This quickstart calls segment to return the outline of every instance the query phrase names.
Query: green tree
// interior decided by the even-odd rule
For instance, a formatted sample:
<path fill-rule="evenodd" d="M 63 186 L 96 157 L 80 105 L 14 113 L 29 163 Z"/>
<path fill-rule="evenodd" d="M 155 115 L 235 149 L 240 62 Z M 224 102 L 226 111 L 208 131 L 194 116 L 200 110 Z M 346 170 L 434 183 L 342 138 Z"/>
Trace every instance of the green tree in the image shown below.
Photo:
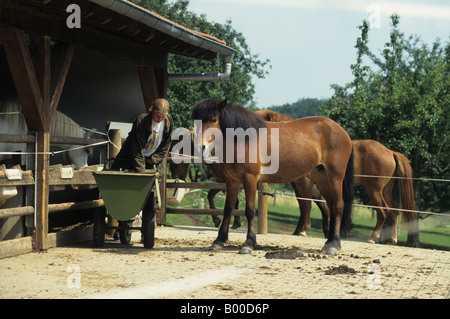
<path fill-rule="evenodd" d="M 188 10 L 189 0 L 170 1 L 166 0 L 133 0 L 134 3 L 150 10 L 190 29 L 211 35 L 226 42 L 226 45 L 237 51 L 233 58 L 231 75 L 228 80 L 219 82 L 168 82 L 168 96 L 171 106 L 171 113 L 174 119 L 174 126 L 189 128 L 193 125 L 191 118 L 191 108 L 197 102 L 206 98 L 226 99 L 232 103 L 251 107 L 255 89 L 252 79 L 252 75 L 263 79 L 268 72 L 266 68 L 270 68 L 269 60 L 259 58 L 258 54 L 253 54 L 247 44 L 244 35 L 233 28 L 231 19 L 224 24 L 216 23 L 208 20 L 205 14 L 198 15 Z M 176 55 L 169 54 L 168 67 L 168 73 L 184 73 L 221 72 L 222 62 L 221 56 L 212 62 Z M 190 167 L 189 176 L 193 181 L 213 178 L 209 170 L 205 166 L 193 163 Z"/>
<path fill-rule="evenodd" d="M 231 20 L 222 25 L 208 20 L 205 14 L 198 15 L 188 10 L 189 0 L 178 0 L 174 2 L 166 0 L 132 0 L 137 4 L 161 15 L 192 30 L 199 31 L 216 37 L 226 42 L 226 45 L 238 51 L 233 58 L 231 77 L 227 80 L 219 82 L 169 82 L 168 89 L 168 95 L 171 105 L 171 111 L 174 115 L 175 127 L 189 127 L 193 124 L 190 119 L 191 108 L 196 102 L 209 97 L 228 100 L 233 103 L 246 106 L 252 102 L 255 88 L 252 82 L 252 75 L 262 79 L 268 72 L 266 68 L 270 68 L 269 60 L 259 58 L 258 54 L 253 54 L 247 44 L 244 35 L 233 28 Z M 181 73 L 220 72 L 222 65 L 221 56 L 212 62 L 176 55 L 169 55 L 168 68 L 168 73 Z"/>
<path fill-rule="evenodd" d="M 289 103 L 279 106 L 272 106 L 268 108 L 279 113 L 284 114 L 294 119 L 306 117 L 311 116 L 320 115 L 319 107 L 327 103 L 328 99 L 307 98 L 303 98 L 293 103 Z"/>
<path fill-rule="evenodd" d="M 389 39 L 379 58 L 368 49 L 369 27 L 365 21 L 360 27 L 361 35 L 356 42 L 357 56 L 356 63 L 350 66 L 355 80 L 343 86 L 331 85 L 335 92 L 326 105 L 321 109 L 325 115 L 332 118 L 342 125 L 353 139 L 372 139 L 380 142 L 390 149 L 404 153 L 410 160 L 416 177 L 427 177 L 441 179 L 450 179 L 450 42 L 443 47 L 438 39 L 431 47 L 422 42 L 419 36 L 406 37 L 399 30 L 400 17 L 394 14 L 391 18 L 392 28 Z M 441 182 L 416 182 L 418 206 L 423 210 L 449 211 L 448 185 Z M 364 65 L 364 56 L 371 62 L 372 66 Z"/>

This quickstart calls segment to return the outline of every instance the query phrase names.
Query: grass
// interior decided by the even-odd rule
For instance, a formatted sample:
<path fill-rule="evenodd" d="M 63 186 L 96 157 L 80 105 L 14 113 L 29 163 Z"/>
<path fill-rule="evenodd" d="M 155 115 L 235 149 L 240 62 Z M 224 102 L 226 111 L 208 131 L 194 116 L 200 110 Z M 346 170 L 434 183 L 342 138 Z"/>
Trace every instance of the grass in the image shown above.
<path fill-rule="evenodd" d="M 299 219 L 299 210 L 297 202 L 294 198 L 290 198 L 277 196 L 275 201 L 270 197 L 268 197 L 268 232 L 273 233 L 292 234 L 294 231 Z M 424 219 L 421 219 L 419 223 L 419 236 L 421 247 L 446 250 L 450 250 L 450 216 L 438 216 L 432 215 Z M 353 227 L 351 233 L 352 240 L 365 241 L 368 239 L 376 223 L 376 215 L 373 210 L 366 208 L 358 207 L 354 207 L 352 213 Z M 168 214 L 167 219 L 167 225 L 189 225 L 214 226 L 210 215 L 182 215 Z M 198 190 L 187 193 L 179 207 L 199 208 L 208 206 L 206 197 L 208 190 Z M 323 238 L 321 213 L 315 204 L 313 204 L 311 214 L 311 229 L 307 236 Z M 407 238 L 407 228 L 403 226 L 399 216 L 398 236 L 399 244 L 405 243 Z M 215 198 L 215 204 L 217 208 L 223 208 L 225 199 L 224 193 L 219 193 Z M 245 199 L 242 190 L 239 196 L 240 205 L 239 209 L 245 209 Z M 247 222 L 245 217 L 241 217 L 242 227 L 247 227 Z M 257 216 L 254 223 L 256 229 L 257 225 Z"/>

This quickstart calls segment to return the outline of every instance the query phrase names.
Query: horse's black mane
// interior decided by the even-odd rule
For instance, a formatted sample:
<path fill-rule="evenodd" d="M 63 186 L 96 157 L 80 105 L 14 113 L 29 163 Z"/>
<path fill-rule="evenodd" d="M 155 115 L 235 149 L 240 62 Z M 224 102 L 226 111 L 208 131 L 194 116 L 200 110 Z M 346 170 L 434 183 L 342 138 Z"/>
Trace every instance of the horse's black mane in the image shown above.
<path fill-rule="evenodd" d="M 220 128 L 225 136 L 226 128 L 241 128 L 245 130 L 249 128 L 254 128 L 258 131 L 259 128 L 266 128 L 266 123 L 262 117 L 255 113 L 241 106 L 239 106 L 228 104 L 220 109 L 219 108 L 221 101 L 215 99 L 209 98 L 195 104 L 192 110 L 192 118 L 195 120 L 209 121 L 215 116 L 219 115 Z"/>

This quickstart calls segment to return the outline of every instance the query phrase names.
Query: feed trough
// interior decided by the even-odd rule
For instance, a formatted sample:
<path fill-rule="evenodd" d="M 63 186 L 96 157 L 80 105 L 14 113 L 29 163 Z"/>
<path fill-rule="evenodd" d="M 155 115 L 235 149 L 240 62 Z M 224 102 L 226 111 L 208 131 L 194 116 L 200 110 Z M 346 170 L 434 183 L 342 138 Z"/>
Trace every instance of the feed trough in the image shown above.
<path fill-rule="evenodd" d="M 158 174 L 156 170 L 148 170 L 143 173 L 132 173 L 124 171 L 97 171 L 93 172 L 97 184 L 105 205 L 104 209 L 98 209 L 95 214 L 94 219 L 94 246 L 99 247 L 104 246 L 104 238 L 106 229 L 114 228 L 119 230 L 120 241 L 125 244 L 129 243 L 131 238 L 131 231 L 134 229 L 141 229 L 143 242 L 145 248 L 153 248 L 154 244 L 155 223 L 154 194 L 151 190 L 156 180 Z M 107 226 L 105 221 L 106 213 L 119 221 L 119 226 L 115 227 Z M 142 210 L 142 227 L 130 227 L 134 218 Z"/>

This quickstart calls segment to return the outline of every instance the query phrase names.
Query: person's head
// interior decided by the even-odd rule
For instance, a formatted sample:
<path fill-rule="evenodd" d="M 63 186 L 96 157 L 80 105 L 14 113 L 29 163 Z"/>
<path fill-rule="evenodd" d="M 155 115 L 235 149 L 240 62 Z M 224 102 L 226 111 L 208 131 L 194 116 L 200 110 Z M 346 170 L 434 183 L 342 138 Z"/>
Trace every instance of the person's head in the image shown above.
<path fill-rule="evenodd" d="M 155 101 L 149 109 L 149 112 L 153 113 L 152 114 L 152 120 L 157 123 L 159 123 L 165 119 L 169 112 L 170 108 L 169 104 L 167 100 L 162 98 L 160 98 L 155 100 Z"/>

